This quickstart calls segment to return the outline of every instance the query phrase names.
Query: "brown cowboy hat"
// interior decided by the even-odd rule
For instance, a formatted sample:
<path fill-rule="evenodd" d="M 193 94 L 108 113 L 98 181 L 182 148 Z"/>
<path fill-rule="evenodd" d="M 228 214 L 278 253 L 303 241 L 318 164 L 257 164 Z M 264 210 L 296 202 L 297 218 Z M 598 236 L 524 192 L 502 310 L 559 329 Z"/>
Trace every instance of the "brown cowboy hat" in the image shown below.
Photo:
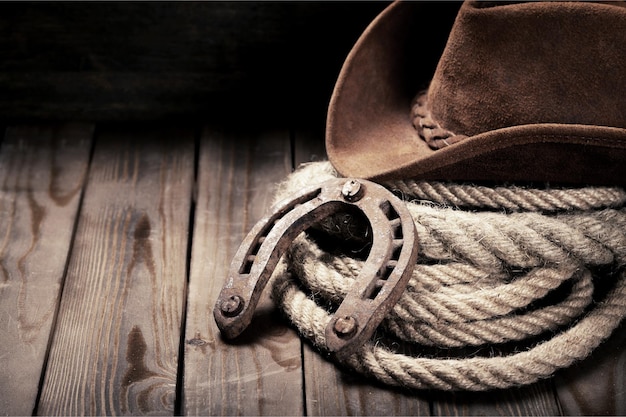
<path fill-rule="evenodd" d="M 500 3 L 467 1 L 461 5 L 428 88 L 421 92 L 415 76 L 423 70 L 420 52 L 429 40 L 428 21 L 437 21 L 437 16 L 423 13 L 424 5 L 420 2 L 396 2 L 387 7 L 365 30 L 346 59 L 337 81 L 328 110 L 326 144 L 329 160 L 341 175 L 379 180 L 410 178 L 444 180 L 533 181 L 597 184 L 626 184 L 626 8 L 615 3 L 559 2 Z"/>

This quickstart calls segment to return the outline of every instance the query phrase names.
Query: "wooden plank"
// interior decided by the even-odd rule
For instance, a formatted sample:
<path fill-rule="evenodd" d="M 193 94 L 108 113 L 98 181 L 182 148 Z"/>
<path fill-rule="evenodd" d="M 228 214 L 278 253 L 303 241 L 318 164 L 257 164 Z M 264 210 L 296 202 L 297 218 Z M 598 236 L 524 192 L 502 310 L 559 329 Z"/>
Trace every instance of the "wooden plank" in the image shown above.
<path fill-rule="evenodd" d="M 430 415 L 428 392 L 412 392 L 395 388 L 383 386 L 374 380 L 369 380 L 362 376 L 353 374 L 340 369 L 334 364 L 326 360 L 308 344 L 304 348 L 304 360 L 307 415 L 322 415 L 326 416 L 341 415 L 358 415 L 369 416 L 398 415 L 425 416 Z"/>
<path fill-rule="evenodd" d="M 9 127 L 0 152 L 0 323 L 0 413 L 7 415 L 29 415 L 33 412 L 51 330 L 57 308 L 79 203 L 88 166 L 93 129 L 91 125 L 67 124 L 58 126 L 20 127 Z"/>
<path fill-rule="evenodd" d="M 303 413 L 301 353 L 300 341 L 275 310 L 266 291 L 256 311 L 253 323 L 238 339 L 230 342 L 223 340 L 213 319 L 212 310 L 225 279 L 232 258 L 245 235 L 270 206 L 275 184 L 284 179 L 291 167 L 289 136 L 287 131 L 264 132 L 233 129 L 225 130 L 207 127 L 202 135 L 199 164 L 198 193 L 193 238 L 185 348 L 184 397 L 184 414 L 191 415 L 298 415 Z"/>
<path fill-rule="evenodd" d="M 590 357 L 557 374 L 556 379 L 557 393 L 564 415 L 626 415 L 626 322 L 622 322 L 621 326 L 616 329 L 611 337 L 593 352 Z"/>
<path fill-rule="evenodd" d="M 145 129 L 124 127 L 102 131 L 98 136 L 69 266 L 47 370 L 37 411 L 44 415 L 174 414 L 180 334 L 185 298 L 188 233 L 194 166 L 194 146 L 193 131 L 163 128 L 157 126 Z"/>
<path fill-rule="evenodd" d="M 555 397 L 551 381 L 541 381 L 528 386 L 503 390 L 495 390 L 487 392 L 433 392 L 431 398 L 433 402 L 433 415 L 439 415 L 443 416 L 450 415 L 466 416 L 487 415 L 521 416 L 536 415 L 545 415 L 550 416 L 561 415 L 561 411 Z"/>
<path fill-rule="evenodd" d="M 305 344 L 303 349 L 304 357 L 305 380 L 307 415 L 429 415 L 430 409 L 427 393 L 411 392 L 383 386 L 372 379 L 368 381 L 360 375 L 355 375 L 342 370 L 332 363 L 327 361 L 313 348 L 309 344 Z M 321 129 L 316 131 L 308 129 L 295 131 L 295 166 L 308 162 L 325 160 L 324 135 Z"/>

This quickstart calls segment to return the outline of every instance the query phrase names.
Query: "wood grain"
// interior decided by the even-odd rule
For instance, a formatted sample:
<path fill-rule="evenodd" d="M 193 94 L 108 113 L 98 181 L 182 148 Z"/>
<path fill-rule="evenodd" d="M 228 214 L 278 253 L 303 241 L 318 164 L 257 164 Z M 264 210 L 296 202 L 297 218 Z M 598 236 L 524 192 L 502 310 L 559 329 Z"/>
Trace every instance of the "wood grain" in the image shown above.
<path fill-rule="evenodd" d="M 225 279 L 231 260 L 244 237 L 270 206 L 275 185 L 285 177 L 291 168 L 289 133 L 285 130 L 264 132 L 235 129 L 223 130 L 207 127 L 202 136 L 200 151 L 197 206 L 194 228 L 186 332 L 184 386 L 184 413 L 190 415 L 301 415 L 303 411 L 301 353 L 300 340 L 275 311 L 266 291 L 256 311 L 252 325 L 237 339 L 229 342 L 222 339 L 213 320 L 212 310 Z"/>
<path fill-rule="evenodd" d="M 0 341 L 0 411 L 8 415 L 28 415 L 34 410 L 38 387 L 45 360 L 46 351 L 59 300 L 79 202 L 88 165 L 93 129 L 92 125 L 61 125 L 9 127 L 0 154 Z"/>
<path fill-rule="evenodd" d="M 9 127 L 0 152 L 0 341 L 0 413 L 8 415 L 30 415 L 34 409 L 50 334 L 59 300 L 77 212 L 87 170 L 93 130 L 93 125 L 66 124 L 62 125 Z"/>
<path fill-rule="evenodd" d="M 429 414 L 429 402 L 426 393 L 411 392 L 383 386 L 374 380 L 346 372 L 327 360 L 307 343 L 303 350 L 305 377 L 307 415 L 411 415 L 416 416 Z M 327 159 L 324 146 L 324 135 L 322 130 L 296 130 L 294 137 L 296 167 L 303 163 Z"/>
<path fill-rule="evenodd" d="M 194 140 L 192 131 L 156 127 L 135 130 L 127 127 L 102 131 L 98 136 L 69 266 L 47 370 L 37 411 L 44 415 L 174 414 L 179 344 L 185 296 L 188 231 L 194 167 Z"/>
<path fill-rule="evenodd" d="M 361 415 L 374 416 L 391 415 L 402 416 L 406 415 L 417 416 L 426 416 L 430 414 L 430 408 L 427 392 L 413 392 L 392 387 L 384 386 L 374 380 L 342 370 L 332 363 L 327 361 L 308 344 L 304 349 L 304 362 L 307 409 L 308 415 L 322 415 L 326 416 L 341 415 Z"/>
<path fill-rule="evenodd" d="M 556 380 L 557 393 L 564 415 L 626 415 L 626 322 L 622 322 L 621 326 L 616 329 L 611 337 L 593 352 L 590 357 L 557 374 Z"/>
<path fill-rule="evenodd" d="M 88 123 L 9 127 L 0 147 L 0 397 L 0 414 L 91 415 L 140 414 L 171 415 L 178 410 L 190 415 L 561 415 L 626 415 L 626 332 L 623 324 L 589 358 L 557 374 L 555 378 L 522 388 L 481 393 L 415 392 L 389 388 L 336 367 L 299 338 L 265 296 L 250 328 L 237 341 L 223 341 L 212 319 L 212 308 L 233 255 L 245 234 L 270 205 L 275 185 L 298 163 L 325 159 L 322 129 L 299 128 L 290 134 L 287 130 L 205 128 L 195 150 L 194 128 L 104 126 L 97 135 L 91 167 L 89 163 L 94 127 Z M 194 151 L 198 152 L 198 183 L 194 189 Z M 187 306 L 186 334 L 180 332 Z M 187 268 L 190 278 L 187 304 L 186 291 Z M 177 397 L 177 383 L 182 383 L 182 397 Z M 179 363 L 181 348 L 184 352 L 184 364 Z"/>
<path fill-rule="evenodd" d="M 525 387 L 476 393 L 470 392 L 433 392 L 431 398 L 433 402 L 433 415 L 439 415 L 443 416 L 450 415 L 468 416 L 485 415 L 520 416 L 540 415 L 547 416 L 561 415 L 561 411 L 556 400 L 552 383 L 548 380 L 539 382 Z"/>

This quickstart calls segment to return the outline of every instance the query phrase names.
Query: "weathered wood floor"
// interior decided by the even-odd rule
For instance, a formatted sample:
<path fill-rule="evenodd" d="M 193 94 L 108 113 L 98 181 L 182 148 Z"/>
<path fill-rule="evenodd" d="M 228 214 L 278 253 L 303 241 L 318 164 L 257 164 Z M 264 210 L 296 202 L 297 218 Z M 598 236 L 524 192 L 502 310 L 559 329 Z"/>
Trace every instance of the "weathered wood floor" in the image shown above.
<path fill-rule="evenodd" d="M 624 326 L 589 359 L 547 381 L 519 389 L 478 394 L 394 391 L 338 370 L 301 341 L 266 299 L 257 313 L 255 328 L 235 343 L 222 342 L 211 313 L 231 258 L 243 237 L 270 204 L 273 187 L 301 162 L 324 158 L 322 132 L 248 127 L 60 124 L 50 125 L 7 126 L 3 131 L 0 158 L 0 415 L 83 415 L 148 414 L 227 415 L 523 415 L 626 414 L 626 330 Z"/>

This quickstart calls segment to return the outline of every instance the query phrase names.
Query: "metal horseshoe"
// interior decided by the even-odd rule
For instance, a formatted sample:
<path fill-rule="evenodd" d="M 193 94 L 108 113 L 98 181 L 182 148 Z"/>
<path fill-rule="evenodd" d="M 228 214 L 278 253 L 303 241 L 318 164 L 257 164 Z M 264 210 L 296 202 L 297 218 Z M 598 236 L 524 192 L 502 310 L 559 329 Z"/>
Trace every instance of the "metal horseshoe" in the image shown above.
<path fill-rule="evenodd" d="M 327 216 L 345 209 L 347 205 L 355 206 L 367 217 L 373 231 L 373 240 L 369 255 L 351 289 L 336 311 L 325 331 L 327 349 L 338 356 L 344 356 L 352 353 L 367 340 L 371 338 L 375 330 L 403 293 L 417 261 L 418 251 L 417 236 L 413 220 L 405 205 L 392 193 L 380 185 L 366 180 L 344 179 L 328 180 L 320 185 L 302 191 L 298 195 L 275 206 L 269 215 L 260 220 L 247 235 L 233 258 L 227 279 L 214 308 L 214 318 L 223 336 L 227 338 L 237 337 L 251 323 L 253 314 L 262 292 L 279 260 L 295 238 L 309 227 Z"/>

